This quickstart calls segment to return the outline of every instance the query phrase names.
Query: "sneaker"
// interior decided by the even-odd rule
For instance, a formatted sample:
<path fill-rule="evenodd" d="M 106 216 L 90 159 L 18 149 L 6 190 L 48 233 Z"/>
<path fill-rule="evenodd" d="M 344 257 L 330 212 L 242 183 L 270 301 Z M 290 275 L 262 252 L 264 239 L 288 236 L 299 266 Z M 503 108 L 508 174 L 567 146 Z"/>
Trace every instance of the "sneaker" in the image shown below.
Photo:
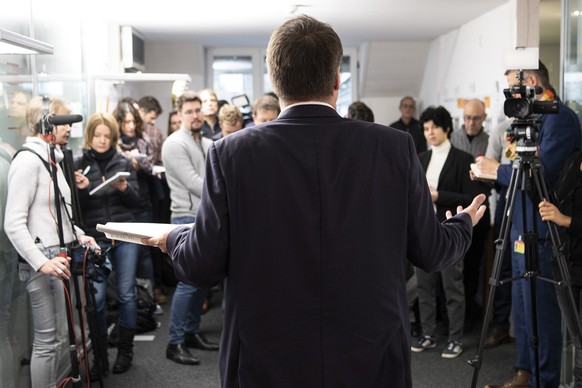
<path fill-rule="evenodd" d="M 429 336 L 423 336 L 418 338 L 416 344 L 415 344 L 411 346 L 411 351 L 416 352 L 421 352 L 428 349 L 434 348 L 436 345 L 436 341 L 433 337 Z"/>
<path fill-rule="evenodd" d="M 463 347 L 461 342 L 457 341 L 449 341 L 446 346 L 441 355 L 442 357 L 443 358 L 448 359 L 452 359 L 458 357 L 463 351 Z"/>
<path fill-rule="evenodd" d="M 164 311 L 160 305 L 158 304 L 156 304 L 156 307 L 154 311 L 154 315 L 161 315 L 165 312 Z"/>

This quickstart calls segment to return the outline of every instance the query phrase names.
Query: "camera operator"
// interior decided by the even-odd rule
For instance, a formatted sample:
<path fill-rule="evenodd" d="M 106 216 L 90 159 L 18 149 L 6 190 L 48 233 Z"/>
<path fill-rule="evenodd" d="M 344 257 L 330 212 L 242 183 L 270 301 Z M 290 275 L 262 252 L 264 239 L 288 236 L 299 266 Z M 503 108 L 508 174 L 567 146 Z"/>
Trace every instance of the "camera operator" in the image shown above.
<path fill-rule="evenodd" d="M 556 184 L 554 204 L 545 199 L 538 205 L 540 215 L 543 221 L 551 221 L 561 228 L 562 241 L 565 245 L 565 251 L 571 282 L 572 293 L 578 310 L 578 316 L 580 312 L 580 305 L 582 294 L 582 150 L 573 154 L 567 162 Z M 575 351 L 573 367 L 573 374 L 574 382 L 572 387 L 582 388 L 582 346 L 577 336 L 576 316 L 569 308 L 569 301 L 566 287 L 557 287 L 557 297 L 563 312 L 564 320 L 574 341 Z"/>
<path fill-rule="evenodd" d="M 523 70 L 523 85 L 535 89 L 535 101 L 559 101 L 559 114 L 539 114 L 540 120 L 537 153 L 541 162 L 543 177 L 549 191 L 551 191 L 569 155 L 580 148 L 581 139 L 580 124 L 576 114 L 559 100 L 550 84 L 547 69 L 540 60 L 538 69 Z M 561 351 L 561 317 L 553 284 L 545 281 L 537 281 L 537 304 L 544 307 L 538 310 L 538 317 L 540 376 L 542 387 L 556 387 L 560 385 Z M 539 276 L 553 279 L 552 264 L 552 242 L 548 235 L 548 228 L 535 210 L 540 199 L 526 196 L 526 203 L 522 204 L 522 186 L 517 190 L 511 227 L 510 240 L 507 244 L 507 249 L 512 249 L 512 273 L 514 277 L 521 277 L 526 270 L 526 262 L 523 250 L 523 233 L 533 230 L 533 219 L 537 225 L 538 241 L 537 239 Z M 530 340 L 534 335 L 531 313 L 532 309 L 531 291 L 529 282 L 520 280 L 512 282 L 512 302 L 513 320 L 517 349 L 514 376 L 503 385 L 492 385 L 488 387 L 500 387 L 535 386 L 535 352 Z M 479 157 L 476 162 L 482 172 L 497 173 L 497 183 L 503 186 L 509 186 L 512 169 L 512 164 L 501 164 L 494 159 Z M 505 72 L 510 88 L 519 84 L 518 70 L 512 69 Z M 522 208 L 526 210 L 526 217 L 529 225 L 524 225 Z"/>
<path fill-rule="evenodd" d="M 36 97 L 30 101 L 26 111 L 26 123 L 36 135 L 27 137 L 23 150 L 16 155 L 10 167 L 8 178 L 8 190 L 5 217 L 5 231 L 19 255 L 19 277 L 25 284 L 31 302 L 34 330 L 34 336 L 31 363 L 31 375 L 32 387 L 56 387 L 57 361 L 68 346 L 65 295 L 61 281 L 70 279 L 70 257 L 63 255 L 58 232 L 61 227 L 65 244 L 76 242 L 96 247 L 96 241 L 73 226 L 69 216 L 71 212 L 71 192 L 61 169 L 57 166 L 57 178 L 62 216 L 62 225 L 57 225 L 54 186 L 49 165 L 62 161 L 63 155 L 59 147 L 54 147 L 55 160 L 51 160 L 50 143 L 61 144 L 69 137 L 70 125 L 53 126 L 51 133 L 43 133 L 43 129 L 49 127 L 39 124 L 44 121 L 46 110 L 41 97 Z M 53 99 L 48 102 L 48 114 L 63 114 L 62 110 L 56 108 L 65 106 L 59 99 Z"/>
<path fill-rule="evenodd" d="M 113 367 L 113 373 L 124 373 L 130 368 L 133 356 L 133 339 L 136 328 L 137 307 L 136 296 L 136 275 L 140 245 L 107 239 L 104 234 L 96 230 L 96 224 L 110 222 L 134 222 L 133 208 L 139 203 L 139 192 L 136 172 L 132 167 L 131 161 L 118 151 L 116 146 L 120 137 L 119 127 L 115 117 L 107 113 L 95 113 L 89 120 L 84 131 L 83 156 L 75 162 L 76 175 L 81 209 L 88 234 L 94 236 L 102 250 L 108 250 L 110 259 L 115 271 L 117 292 L 117 300 L 120 306 L 119 319 L 117 323 L 119 327 L 118 356 Z M 96 291 L 97 327 L 93 328 L 96 340 L 96 355 L 94 365 L 90 372 L 90 378 L 95 381 L 100 375 L 107 375 L 109 368 L 107 353 L 107 328 L 105 314 L 106 288 L 106 274 L 99 270 L 96 275 L 97 280 L 94 284 Z M 103 179 L 113 176 L 116 172 L 130 172 L 130 176 L 113 182 L 106 187 L 90 195 L 90 190 L 102 183 Z"/>

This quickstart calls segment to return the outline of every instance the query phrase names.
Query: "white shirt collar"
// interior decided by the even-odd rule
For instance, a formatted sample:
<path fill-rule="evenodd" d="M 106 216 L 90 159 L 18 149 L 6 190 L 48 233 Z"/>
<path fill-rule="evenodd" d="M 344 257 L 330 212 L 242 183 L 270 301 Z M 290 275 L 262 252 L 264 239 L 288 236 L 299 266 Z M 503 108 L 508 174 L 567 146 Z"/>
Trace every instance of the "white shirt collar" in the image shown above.
<path fill-rule="evenodd" d="M 318 101 L 306 101 L 304 102 L 300 102 L 289 105 L 282 109 L 281 113 L 286 110 L 292 107 L 303 105 L 320 105 L 327 106 L 335 110 L 335 108 L 329 104 L 324 102 Z"/>

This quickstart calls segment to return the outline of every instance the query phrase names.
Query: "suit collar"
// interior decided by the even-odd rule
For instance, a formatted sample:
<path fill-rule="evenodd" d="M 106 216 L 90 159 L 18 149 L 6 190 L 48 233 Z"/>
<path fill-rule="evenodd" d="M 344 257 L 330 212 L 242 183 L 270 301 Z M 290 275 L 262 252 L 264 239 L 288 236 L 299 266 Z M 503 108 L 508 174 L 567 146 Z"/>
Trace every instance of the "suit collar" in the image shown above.
<path fill-rule="evenodd" d="M 307 117 L 339 117 L 337 111 L 327 104 L 317 103 L 309 103 L 305 104 L 301 103 L 302 104 L 294 104 L 287 107 L 281 112 L 278 118 L 281 119 L 285 119 Z"/>

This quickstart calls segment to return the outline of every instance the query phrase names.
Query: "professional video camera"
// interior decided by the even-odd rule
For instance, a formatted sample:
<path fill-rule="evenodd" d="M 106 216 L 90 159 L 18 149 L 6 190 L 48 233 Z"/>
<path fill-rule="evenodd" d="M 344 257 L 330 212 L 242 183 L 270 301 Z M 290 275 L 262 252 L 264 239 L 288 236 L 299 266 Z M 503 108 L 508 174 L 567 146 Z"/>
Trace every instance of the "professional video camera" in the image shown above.
<path fill-rule="evenodd" d="M 531 151 L 531 149 L 537 141 L 539 133 L 538 125 L 540 121 L 537 115 L 542 114 L 554 114 L 559 112 L 559 105 L 558 101 L 537 101 L 535 96 L 543 91 L 540 87 L 527 86 L 523 84 L 523 71 L 519 70 L 516 76 L 519 81 L 519 83 L 503 90 L 506 98 L 504 105 L 504 112 L 506 116 L 515 119 L 511 126 L 506 132 L 506 136 L 509 141 L 516 141 L 523 140 L 522 150 L 527 151 Z M 518 152 L 521 151 L 518 144 Z"/>

